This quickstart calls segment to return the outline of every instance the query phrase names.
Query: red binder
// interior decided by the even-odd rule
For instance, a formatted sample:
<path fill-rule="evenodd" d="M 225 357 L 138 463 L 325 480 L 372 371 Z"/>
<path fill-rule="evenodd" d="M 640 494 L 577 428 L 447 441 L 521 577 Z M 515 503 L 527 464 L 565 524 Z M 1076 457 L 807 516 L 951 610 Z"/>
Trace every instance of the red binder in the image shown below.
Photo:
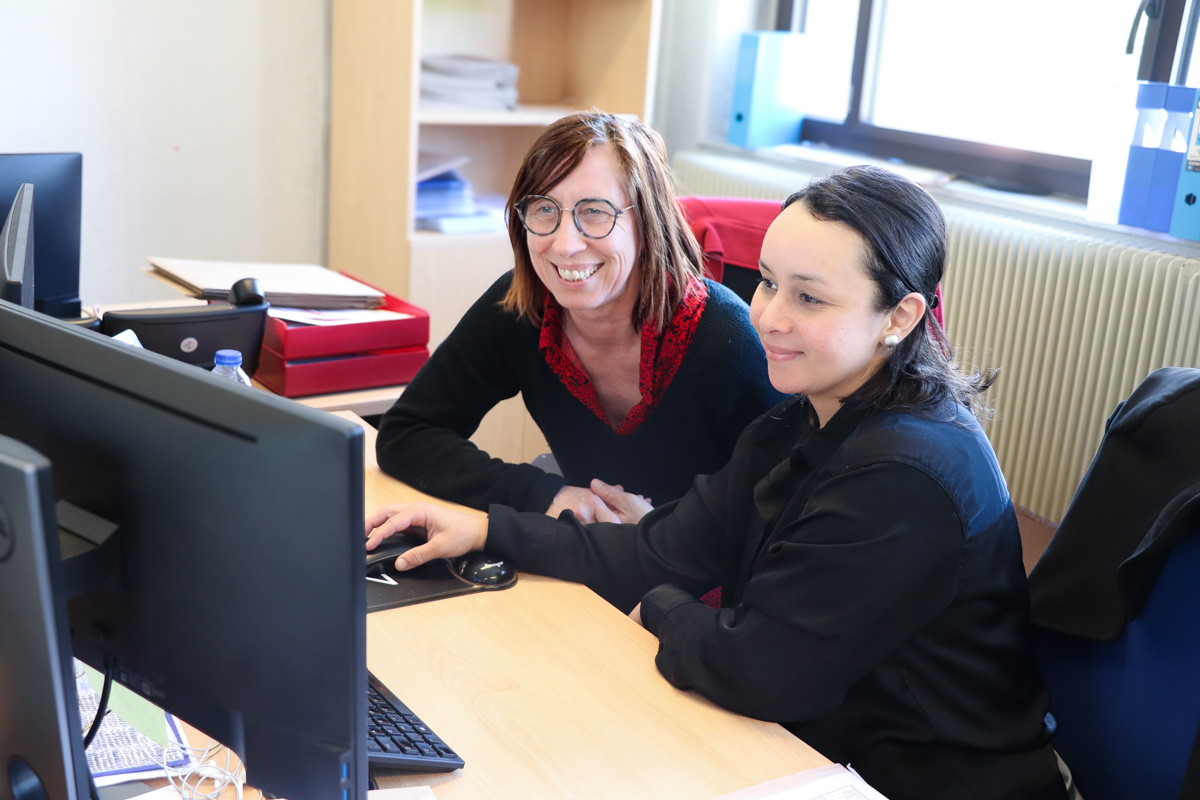
<path fill-rule="evenodd" d="M 429 316 L 423 309 L 385 293 L 384 309 L 410 315 L 406 318 L 333 326 L 306 325 L 268 317 L 255 379 L 276 393 L 289 397 L 296 397 L 408 383 L 428 358 Z"/>
<path fill-rule="evenodd" d="M 363 353 L 287 361 L 280 354 L 263 347 L 255 379 L 271 390 L 286 397 L 298 397 L 409 383 L 428 358 L 428 348 L 424 345 Z"/>

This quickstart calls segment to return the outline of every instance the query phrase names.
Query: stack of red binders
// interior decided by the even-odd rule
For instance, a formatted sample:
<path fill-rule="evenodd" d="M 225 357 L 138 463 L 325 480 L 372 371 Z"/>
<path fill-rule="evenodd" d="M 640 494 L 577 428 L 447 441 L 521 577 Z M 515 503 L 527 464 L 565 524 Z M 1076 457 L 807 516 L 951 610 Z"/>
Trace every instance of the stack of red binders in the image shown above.
<path fill-rule="evenodd" d="M 253 378 L 273 391 L 287 397 L 297 397 L 408 383 L 428 358 L 429 318 L 427 311 L 387 294 L 383 309 L 406 314 L 407 318 L 328 326 L 298 324 L 272 317 L 268 317 L 258 368 Z"/>

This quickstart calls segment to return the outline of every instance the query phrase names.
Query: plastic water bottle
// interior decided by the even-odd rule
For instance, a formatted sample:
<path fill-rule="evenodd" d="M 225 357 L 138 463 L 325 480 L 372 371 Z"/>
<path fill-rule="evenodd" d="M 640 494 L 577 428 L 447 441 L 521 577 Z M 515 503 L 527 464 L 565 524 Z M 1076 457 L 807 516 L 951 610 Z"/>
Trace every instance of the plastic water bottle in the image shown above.
<path fill-rule="evenodd" d="M 241 366 L 242 362 L 242 355 L 239 350 L 229 349 L 222 349 L 215 352 L 215 364 L 212 373 L 226 378 L 235 382 L 249 386 L 253 384 Z"/>

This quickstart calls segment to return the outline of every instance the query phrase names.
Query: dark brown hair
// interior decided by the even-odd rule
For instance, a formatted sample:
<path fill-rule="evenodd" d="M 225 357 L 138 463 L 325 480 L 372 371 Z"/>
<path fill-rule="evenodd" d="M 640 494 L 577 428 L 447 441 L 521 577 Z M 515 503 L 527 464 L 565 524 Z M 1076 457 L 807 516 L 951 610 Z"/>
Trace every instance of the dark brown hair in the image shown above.
<path fill-rule="evenodd" d="M 981 415 L 986 413 L 980 396 L 994 380 L 998 372 L 963 374 L 952 362 L 953 350 L 931 312 L 937 288 L 946 269 L 947 239 L 945 218 L 936 201 L 922 187 L 890 170 L 869 166 L 854 166 L 817 179 L 785 200 L 783 208 L 798 202 L 816 219 L 842 223 L 858 233 L 864 244 L 866 270 L 876 287 L 875 310 L 881 314 L 893 309 L 912 291 L 926 298 L 926 316 L 889 354 L 882 367 L 844 402 L 880 408 L 931 408 L 950 397 Z"/>
<path fill-rule="evenodd" d="M 650 319 L 660 332 L 674 315 L 692 275 L 699 277 L 703 255 L 677 203 L 661 136 L 640 121 L 594 110 L 567 115 L 548 126 L 530 149 L 519 170 L 506 205 L 509 234 L 515 256 L 514 279 L 502 306 L 525 317 L 540 326 L 547 291 L 532 266 L 525 230 L 514 207 L 528 195 L 546 195 L 581 163 L 592 147 L 611 146 L 636 225 L 640 284 L 632 322 L 636 329 Z"/>

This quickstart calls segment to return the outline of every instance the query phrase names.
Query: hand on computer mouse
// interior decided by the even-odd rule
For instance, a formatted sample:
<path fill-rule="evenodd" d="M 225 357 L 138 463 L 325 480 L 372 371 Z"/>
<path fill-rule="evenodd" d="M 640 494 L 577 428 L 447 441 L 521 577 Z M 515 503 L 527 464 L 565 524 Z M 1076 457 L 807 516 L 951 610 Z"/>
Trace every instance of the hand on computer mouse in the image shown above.
<path fill-rule="evenodd" d="M 465 514 L 426 503 L 386 505 L 366 519 L 367 550 L 373 550 L 384 540 L 397 533 L 419 527 L 426 529 L 429 540 L 425 543 L 412 548 L 400 555 L 395 566 L 402 571 L 438 558 L 451 558 L 482 549 L 487 537 L 487 518 Z"/>
<path fill-rule="evenodd" d="M 393 535 L 366 549 L 366 565 L 369 573 L 374 568 L 378 572 L 395 564 L 397 558 L 410 550 L 423 544 L 428 540 L 425 530 L 419 528 L 415 528 Z"/>

